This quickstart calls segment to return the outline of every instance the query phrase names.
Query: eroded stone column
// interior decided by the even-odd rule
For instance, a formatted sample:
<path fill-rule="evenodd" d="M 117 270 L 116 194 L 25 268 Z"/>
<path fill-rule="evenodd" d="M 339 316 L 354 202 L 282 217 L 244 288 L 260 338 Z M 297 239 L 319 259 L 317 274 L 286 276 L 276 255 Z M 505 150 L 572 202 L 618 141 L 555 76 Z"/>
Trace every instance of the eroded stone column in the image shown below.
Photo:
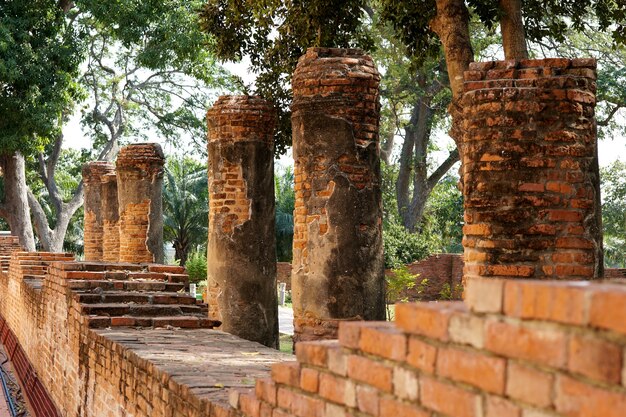
<path fill-rule="evenodd" d="M 278 347 L 275 229 L 275 213 L 273 161 L 273 136 L 276 116 L 274 108 L 261 98 L 245 96 L 222 96 L 207 113 L 208 131 L 208 171 L 209 199 L 208 268 L 209 317 L 223 321 L 220 329 L 246 339 L 256 341 L 271 347 Z"/>
<path fill-rule="evenodd" d="M 162 191 L 164 156 L 160 145 L 151 143 L 129 145 L 121 149 L 116 163 L 118 190 L 120 241 L 119 261 L 124 262 L 130 262 L 134 263 L 151 262 L 162 263 L 164 255 L 163 248 L 163 232 Z"/>
<path fill-rule="evenodd" d="M 114 168 L 113 164 L 103 161 L 94 161 L 83 164 L 82 175 L 84 187 L 84 259 L 90 261 L 99 261 L 103 260 L 103 226 L 104 220 L 101 201 L 102 191 L 102 178 L 108 174 L 114 172 Z"/>
<path fill-rule="evenodd" d="M 384 320 L 382 229 L 382 214 L 378 131 L 379 125 L 379 75 L 371 58 L 358 49 L 310 48 L 300 60 L 293 77 L 294 99 L 292 109 L 293 143 L 296 199 L 295 210 L 292 282 L 295 332 L 294 341 L 336 338 L 339 320 Z"/>
<path fill-rule="evenodd" d="M 591 279 L 602 275 L 602 243 L 596 129 L 594 114 L 596 82 L 595 61 L 588 59 L 547 59 L 534 60 L 474 63 L 465 74 L 465 94 L 463 98 L 465 125 L 464 181 L 465 215 L 464 237 L 465 259 L 464 277 L 488 277 L 554 279 Z"/>
<path fill-rule="evenodd" d="M 119 215 L 119 210 L 117 184 L 117 175 L 113 172 L 107 174 L 102 177 L 102 189 L 101 202 L 103 222 L 103 260 L 109 262 L 119 262 L 120 244 Z"/>

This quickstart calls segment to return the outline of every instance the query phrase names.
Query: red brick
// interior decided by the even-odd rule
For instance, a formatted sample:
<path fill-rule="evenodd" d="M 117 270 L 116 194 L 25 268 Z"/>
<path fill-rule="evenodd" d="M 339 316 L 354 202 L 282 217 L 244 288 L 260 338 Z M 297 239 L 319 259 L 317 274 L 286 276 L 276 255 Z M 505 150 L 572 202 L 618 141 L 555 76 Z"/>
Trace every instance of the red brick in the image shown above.
<path fill-rule="evenodd" d="M 488 322 L 485 345 L 486 349 L 506 357 L 523 359 L 558 368 L 562 368 L 566 365 L 567 337 L 557 329 L 540 329 L 497 321 Z"/>
<path fill-rule="evenodd" d="M 510 361 L 508 366 L 507 377 L 507 385 L 506 392 L 507 396 L 539 407 L 546 408 L 550 406 L 552 402 L 552 390 L 554 379 L 553 375 Z"/>
<path fill-rule="evenodd" d="M 276 399 L 277 391 L 276 386 L 270 378 L 264 379 L 257 379 L 255 387 L 255 395 L 260 399 L 272 405 L 276 405 Z"/>
<path fill-rule="evenodd" d="M 615 331 L 626 335 L 626 320 L 623 319 L 626 317 L 626 287 L 621 285 L 607 285 L 598 285 L 596 290 L 592 295 L 590 318 L 590 323 L 594 326 Z"/>
<path fill-rule="evenodd" d="M 622 350 L 619 345 L 591 336 L 573 335 L 570 339 L 568 369 L 573 372 L 579 373 L 596 380 L 619 385 L 621 377 L 622 363 Z"/>
<path fill-rule="evenodd" d="M 504 307 L 505 314 L 512 317 L 555 321 L 570 324 L 584 325 L 586 321 L 586 307 L 588 303 L 586 302 L 588 283 L 571 283 L 511 280 L 505 284 Z"/>
<path fill-rule="evenodd" d="M 430 417 L 431 413 L 426 411 L 414 404 L 410 404 L 397 401 L 385 397 L 380 400 L 380 417 Z"/>
<path fill-rule="evenodd" d="M 419 393 L 418 374 L 416 371 L 399 366 L 395 366 L 393 372 L 393 376 L 394 394 L 400 399 L 412 401 L 417 400 Z"/>
<path fill-rule="evenodd" d="M 241 395 L 239 398 L 239 410 L 247 416 L 250 417 L 260 417 L 260 410 L 261 402 L 252 395 Z"/>
<path fill-rule="evenodd" d="M 434 346 L 414 337 L 409 337 L 409 345 L 407 359 L 407 363 L 429 374 L 433 374 L 435 369 L 435 364 L 437 353 L 437 348 Z"/>
<path fill-rule="evenodd" d="M 325 373 L 321 373 L 319 381 L 319 393 L 320 397 L 338 404 L 345 405 L 349 407 L 356 407 L 356 390 L 354 382 L 350 381 L 349 379 L 341 378 Z"/>
<path fill-rule="evenodd" d="M 392 392 L 392 368 L 383 364 L 364 357 L 353 355 L 348 356 L 348 374 L 349 378 L 360 381 L 386 392 Z"/>
<path fill-rule="evenodd" d="M 504 389 L 506 362 L 504 359 L 490 356 L 475 352 L 453 348 L 440 348 L 437 358 L 437 375 L 457 381 L 467 383 L 489 392 L 497 394 L 502 394 Z"/>
<path fill-rule="evenodd" d="M 481 410 L 480 396 L 458 387 L 437 381 L 431 378 L 426 377 L 420 379 L 420 397 L 422 405 L 431 410 L 445 414 L 451 417 L 479 417 L 482 415 Z"/>
<path fill-rule="evenodd" d="M 295 387 L 300 387 L 300 365 L 296 362 L 284 362 L 272 365 L 271 371 L 272 379 L 277 383 L 289 385 Z"/>
<path fill-rule="evenodd" d="M 358 410 L 365 413 L 375 416 L 378 416 L 379 408 L 379 403 L 380 393 L 375 389 L 371 387 L 359 385 L 356 388 L 357 404 Z"/>
<path fill-rule="evenodd" d="M 521 417 L 521 409 L 514 404 L 500 397 L 492 396 L 488 396 L 486 400 L 486 404 L 485 417 Z"/>
<path fill-rule="evenodd" d="M 365 326 L 361 329 L 360 340 L 360 349 L 365 352 L 378 356 L 397 361 L 404 361 L 406 356 L 407 344 L 407 340 L 406 335 L 396 329 L 392 323 L 383 323 L 379 326 Z"/>
<path fill-rule="evenodd" d="M 396 305 L 396 323 L 399 328 L 409 333 L 417 334 L 444 341 L 448 340 L 448 326 L 450 318 L 454 311 L 461 311 L 465 308 L 462 303 L 446 302 L 433 302 L 429 303 L 408 303 Z"/>
<path fill-rule="evenodd" d="M 556 391 L 556 402 L 555 400 L 556 411 L 568 417 L 623 417 L 626 409 L 626 395 L 622 392 L 613 392 L 594 387 L 566 376 L 559 376 L 557 380 Z"/>
<path fill-rule="evenodd" d="M 339 327 L 338 334 L 339 342 L 342 346 L 353 349 L 358 349 L 359 347 L 361 327 L 361 322 L 353 321 L 343 321 L 339 323 Z"/>
<path fill-rule="evenodd" d="M 300 373 L 300 386 L 302 390 L 310 392 L 314 392 L 314 393 L 318 391 L 319 381 L 319 371 L 309 368 L 303 368 Z"/>
<path fill-rule="evenodd" d="M 294 394 L 293 402 L 291 404 L 291 409 L 294 414 L 299 417 L 324 417 L 324 412 L 325 408 L 324 403 L 322 400 L 316 398 L 312 398 L 306 395 Z"/>
<path fill-rule="evenodd" d="M 328 347 L 327 342 L 321 341 L 315 341 L 311 342 L 298 342 L 295 347 L 297 360 L 303 364 L 308 364 L 321 367 L 325 367 L 327 363 L 327 355 Z"/>
<path fill-rule="evenodd" d="M 467 281 L 465 292 L 465 301 L 471 310 L 480 313 L 500 313 L 502 310 L 502 304 L 504 280 L 498 279 L 483 278 L 473 277 Z"/>
<path fill-rule="evenodd" d="M 279 387 L 277 391 L 277 405 L 282 408 L 287 410 L 291 410 L 292 404 L 295 400 L 295 393 L 288 389 L 283 387 Z"/>

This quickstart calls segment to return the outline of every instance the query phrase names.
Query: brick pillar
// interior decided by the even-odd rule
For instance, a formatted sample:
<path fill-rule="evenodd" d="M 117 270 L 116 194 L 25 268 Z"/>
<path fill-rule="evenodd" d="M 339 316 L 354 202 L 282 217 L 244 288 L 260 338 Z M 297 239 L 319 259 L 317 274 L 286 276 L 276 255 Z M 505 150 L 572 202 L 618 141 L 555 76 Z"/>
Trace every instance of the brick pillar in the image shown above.
<path fill-rule="evenodd" d="M 545 279 L 589 279 L 601 276 L 603 262 L 596 129 L 594 114 L 596 81 L 595 61 L 590 59 L 546 59 L 534 60 L 473 63 L 465 74 L 465 94 L 463 98 L 465 125 L 464 181 L 465 215 L 464 237 L 465 259 L 464 279 L 474 276 Z"/>
<path fill-rule="evenodd" d="M 117 188 L 117 175 L 113 172 L 102 176 L 102 189 L 101 202 L 103 222 L 103 260 L 109 262 L 119 262 L 120 244 L 119 217 L 118 191 Z"/>
<path fill-rule="evenodd" d="M 209 202 L 208 263 L 209 317 L 223 321 L 220 329 L 246 339 L 256 341 L 271 347 L 278 347 L 277 291 L 276 286 L 275 214 L 273 162 L 273 136 L 276 116 L 274 108 L 261 98 L 245 96 L 222 96 L 207 113 L 208 131 L 208 170 Z"/>
<path fill-rule="evenodd" d="M 116 162 L 118 190 L 120 241 L 119 261 L 124 262 L 138 263 L 149 262 L 162 263 L 164 255 L 163 239 L 162 189 L 164 156 L 160 145 L 151 143 L 129 145 L 121 149 Z"/>
<path fill-rule="evenodd" d="M 114 171 L 114 167 L 112 163 L 101 161 L 94 161 L 83 164 L 82 175 L 84 187 L 84 259 L 90 261 L 99 261 L 103 260 L 103 224 L 104 220 L 102 210 L 101 200 L 102 190 L 102 179 L 105 175 Z"/>
<path fill-rule="evenodd" d="M 295 184 L 296 196 L 293 253 L 292 288 L 294 311 L 295 341 L 336 338 L 338 322 L 342 320 L 384 320 L 384 310 L 382 232 L 382 214 L 378 131 L 379 125 L 379 75 L 371 58 L 358 49 L 310 48 L 300 59 L 293 77 L 293 94 L 292 117 Z"/>

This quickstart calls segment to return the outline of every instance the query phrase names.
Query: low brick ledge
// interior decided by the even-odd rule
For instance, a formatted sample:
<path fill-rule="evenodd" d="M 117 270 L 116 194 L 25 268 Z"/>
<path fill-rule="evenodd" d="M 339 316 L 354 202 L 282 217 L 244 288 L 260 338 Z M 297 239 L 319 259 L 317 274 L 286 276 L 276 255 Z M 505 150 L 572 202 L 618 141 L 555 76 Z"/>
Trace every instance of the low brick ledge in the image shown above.
<path fill-rule="evenodd" d="M 408 303 L 396 305 L 396 322 L 344 322 L 340 324 L 338 341 L 302 342 L 296 345 L 297 361 L 273 365 L 271 378 L 259 379 L 254 393 L 233 393 L 230 404 L 247 417 L 300 417 L 307 416 L 340 417 L 436 417 L 623 417 L 626 413 L 626 281 L 593 282 L 480 279 L 469 279 L 465 302 Z"/>

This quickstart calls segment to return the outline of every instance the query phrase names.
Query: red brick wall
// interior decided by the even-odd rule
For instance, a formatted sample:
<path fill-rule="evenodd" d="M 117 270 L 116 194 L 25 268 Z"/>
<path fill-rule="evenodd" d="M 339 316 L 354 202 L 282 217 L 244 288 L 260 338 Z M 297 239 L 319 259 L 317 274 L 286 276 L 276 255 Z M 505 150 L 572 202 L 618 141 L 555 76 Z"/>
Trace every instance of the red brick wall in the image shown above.
<path fill-rule="evenodd" d="M 556 281 L 523 281 L 491 279 L 470 279 L 466 303 L 450 302 L 403 304 L 396 308 L 396 323 L 372 322 L 348 322 L 340 324 L 339 341 L 301 342 L 296 347 L 297 361 L 274 365 L 271 378 L 257 381 L 255 393 L 232 396 L 232 403 L 247 417 L 274 416 L 370 416 L 531 417 L 622 417 L 626 408 L 626 368 L 623 363 L 626 344 L 626 285 L 596 284 Z"/>
<path fill-rule="evenodd" d="M 277 283 L 286 283 L 286 290 L 291 292 L 291 263 L 287 262 L 277 262 Z"/>
<path fill-rule="evenodd" d="M 401 294 L 401 299 L 406 297 L 411 301 L 421 300 L 424 301 L 430 301 L 440 299 L 446 285 L 452 290 L 459 289 L 462 279 L 463 259 L 463 255 L 457 254 L 433 254 L 427 258 L 407 265 L 409 273 L 418 275 L 415 282 L 416 286 L 412 289 L 406 291 Z M 455 299 L 460 299 L 461 291 L 453 291 L 453 295 Z M 424 279 L 428 280 L 427 284 L 423 286 L 420 285 Z M 394 273 L 390 270 L 386 270 L 386 274 Z M 423 291 L 418 293 L 418 287 Z"/>

